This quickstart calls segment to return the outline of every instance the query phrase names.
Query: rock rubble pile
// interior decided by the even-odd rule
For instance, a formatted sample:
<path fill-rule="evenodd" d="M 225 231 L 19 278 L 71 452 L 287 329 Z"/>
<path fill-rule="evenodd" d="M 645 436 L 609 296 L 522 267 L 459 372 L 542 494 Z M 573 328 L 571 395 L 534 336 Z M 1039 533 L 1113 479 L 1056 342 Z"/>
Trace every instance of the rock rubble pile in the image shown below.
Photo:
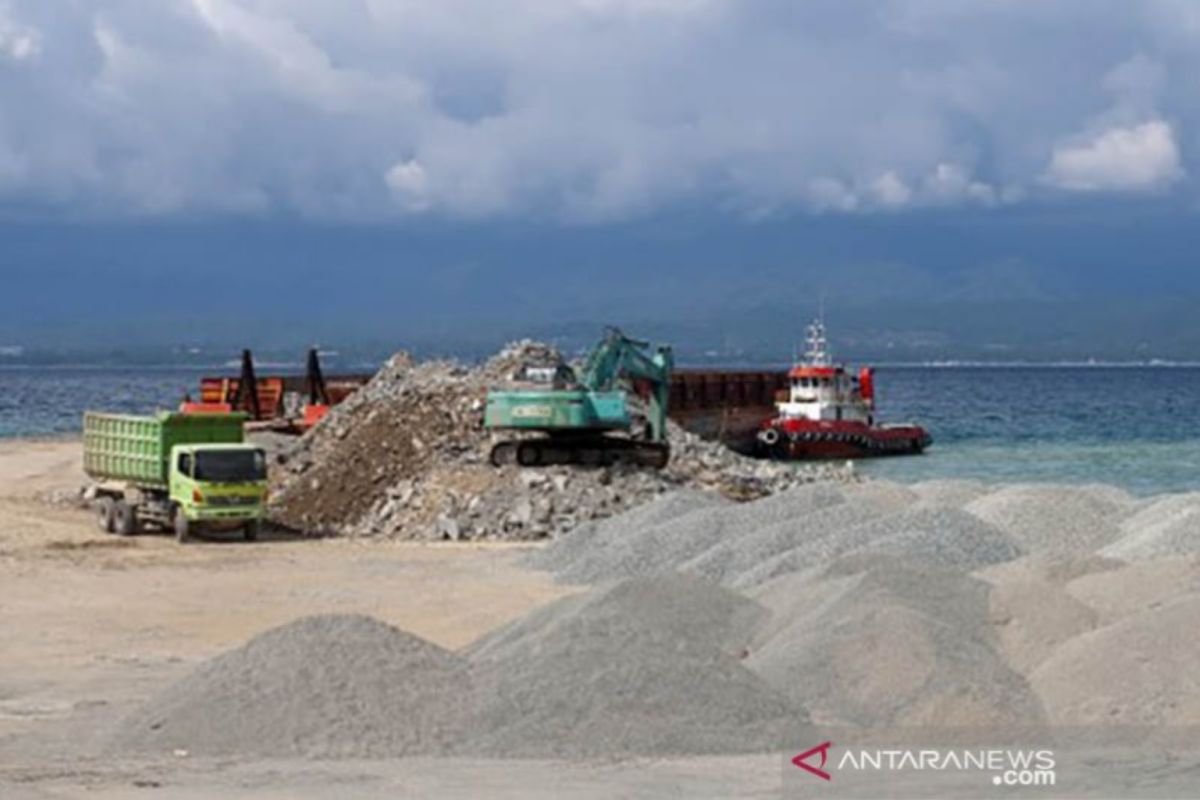
<path fill-rule="evenodd" d="M 557 467 L 534 469 L 492 467 L 487 458 L 494 439 L 482 426 L 486 390 L 510 386 L 523 364 L 560 364 L 562 355 L 547 345 L 526 341 L 511 345 L 483 364 L 472 368 L 446 361 L 415 363 L 405 352 L 392 357 L 369 383 L 334 410 L 288 452 L 281 454 L 271 512 L 276 522 L 305 533 L 421 539 L 536 539 L 560 534 L 586 522 L 612 516 L 673 490 L 692 487 L 740 500 L 751 500 L 816 480 L 854 480 L 854 472 L 843 465 L 800 467 L 749 459 L 670 424 L 671 463 L 662 471 L 620 466 L 605 468 Z"/>

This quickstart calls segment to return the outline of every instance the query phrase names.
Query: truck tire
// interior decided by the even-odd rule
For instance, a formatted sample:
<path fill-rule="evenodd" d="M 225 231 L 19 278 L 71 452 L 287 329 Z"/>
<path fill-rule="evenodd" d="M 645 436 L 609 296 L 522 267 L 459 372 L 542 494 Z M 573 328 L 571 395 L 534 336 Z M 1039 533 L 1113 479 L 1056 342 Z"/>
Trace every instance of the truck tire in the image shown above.
<path fill-rule="evenodd" d="M 97 520 L 98 525 L 102 531 L 110 534 L 114 532 L 114 501 L 112 497 L 108 496 L 102 496 L 96 500 Z"/>
<path fill-rule="evenodd" d="M 138 532 L 138 522 L 135 508 L 124 500 L 115 501 L 113 509 L 113 524 L 115 532 L 122 536 L 132 536 Z"/>
<path fill-rule="evenodd" d="M 189 521 L 181 509 L 177 509 L 173 518 L 173 526 L 175 533 L 176 541 L 181 544 L 185 543 L 189 540 L 190 528 Z"/>
<path fill-rule="evenodd" d="M 261 530 L 261 520 L 254 520 L 247 523 L 243 528 L 243 536 L 245 541 L 250 542 L 254 542 L 258 540 Z"/>

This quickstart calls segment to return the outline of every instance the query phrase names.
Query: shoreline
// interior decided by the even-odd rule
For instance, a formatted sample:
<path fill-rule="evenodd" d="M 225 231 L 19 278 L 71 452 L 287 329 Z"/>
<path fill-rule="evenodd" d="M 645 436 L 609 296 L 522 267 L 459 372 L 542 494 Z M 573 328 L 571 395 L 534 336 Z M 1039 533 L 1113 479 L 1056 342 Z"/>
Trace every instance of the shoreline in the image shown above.
<path fill-rule="evenodd" d="M 956 443 L 917 457 L 862 459 L 853 461 L 855 473 L 860 480 L 895 483 L 910 487 L 932 482 L 955 481 L 980 484 L 994 490 L 1018 486 L 1034 486 L 1075 488 L 1096 485 L 1124 491 L 1141 502 L 1164 496 L 1177 495 L 1200 490 L 1200 477 L 1191 485 L 1168 485 L 1149 487 L 1126 481 L 1098 479 L 1083 475 L 1076 478 L 1064 477 L 1059 472 L 1049 479 L 1038 476 L 973 475 L 947 465 L 944 471 L 927 467 L 929 460 L 940 464 L 949 447 L 956 460 L 967 455 L 960 452 L 962 447 Z M 82 446 L 82 431 L 47 434 L 0 436 L 0 456 L 6 459 L 21 458 L 25 449 L 31 452 L 46 448 Z M 1077 450 L 1099 452 L 1110 446 L 1102 444 L 1077 445 L 1063 444 L 1040 445 L 1041 449 L 1064 449 L 1069 454 Z M 1170 447 L 1186 443 L 1154 442 L 1151 446 Z M 5 465 L 0 462 L 0 483 L 5 480 Z M 982 450 L 996 449 L 996 444 L 978 446 Z M 841 461 L 795 463 L 837 464 Z M 79 472 L 80 486 L 87 481 Z M 904 474 L 907 467 L 911 467 L 912 474 Z M 0 498 L 5 494 L 0 488 Z"/>

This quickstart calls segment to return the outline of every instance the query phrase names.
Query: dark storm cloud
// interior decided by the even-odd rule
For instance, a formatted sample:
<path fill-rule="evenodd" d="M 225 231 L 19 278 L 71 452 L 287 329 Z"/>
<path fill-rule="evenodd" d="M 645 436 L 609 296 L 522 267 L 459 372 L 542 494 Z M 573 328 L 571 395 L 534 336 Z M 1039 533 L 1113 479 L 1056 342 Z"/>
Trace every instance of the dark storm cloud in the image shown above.
<path fill-rule="evenodd" d="M 1153 195 L 1192 204 L 1189 169 L 1200 77 L 1200 5 L 1193 2 L 873 2 L 813 3 L 700 0 L 440 0 L 359 0 L 323 4 L 292 0 L 0 0 L 0 202 L 8 215 L 77 217 L 288 214 L 333 221 L 413 217 L 590 221 L 632 219 L 675 207 L 698 206 L 741 218 L 800 212 L 881 212 L 923 208 L 993 208 L 1062 198 Z"/>

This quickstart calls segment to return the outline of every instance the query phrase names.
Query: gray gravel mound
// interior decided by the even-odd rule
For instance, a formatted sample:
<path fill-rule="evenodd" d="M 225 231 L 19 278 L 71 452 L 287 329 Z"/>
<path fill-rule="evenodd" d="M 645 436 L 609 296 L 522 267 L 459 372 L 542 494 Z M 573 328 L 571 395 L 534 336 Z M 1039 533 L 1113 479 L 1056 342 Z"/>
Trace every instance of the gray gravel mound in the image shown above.
<path fill-rule="evenodd" d="M 1127 535 L 1099 551 L 1102 556 L 1132 562 L 1200 553 L 1200 508 L 1180 515 L 1172 523 Z"/>
<path fill-rule="evenodd" d="M 968 570 L 1017 558 L 1023 552 L 1011 537 L 965 512 L 948 508 L 914 507 L 911 511 L 866 520 L 857 524 L 829 527 L 825 533 L 791 549 L 764 560 L 727 580 L 729 585 L 745 590 L 764 583 L 780 575 L 822 566 L 842 556 L 858 553 L 873 553 L 911 559 L 935 566 L 953 566 Z"/>
<path fill-rule="evenodd" d="M 908 488 L 917 495 L 919 503 L 931 506 L 945 506 L 960 508 L 988 493 L 988 487 L 980 481 L 951 479 L 934 479 L 915 483 Z"/>
<path fill-rule="evenodd" d="M 895 528 L 896 532 L 879 538 L 856 551 L 895 556 L 916 561 L 929 566 L 958 567 L 968 571 L 993 564 L 1011 561 L 1021 556 L 1023 551 L 1009 535 L 966 512 L 954 508 L 938 507 L 916 511 L 880 522 L 878 526 Z"/>
<path fill-rule="evenodd" d="M 842 485 L 840 489 L 847 502 L 870 502 L 887 509 L 888 513 L 898 513 L 910 508 L 920 500 L 919 495 L 910 488 L 896 482 L 881 480 L 870 480 L 859 483 Z"/>
<path fill-rule="evenodd" d="M 617 630 L 623 637 L 639 631 L 661 633 L 733 655 L 740 655 L 756 629 L 766 619 L 767 611 L 753 600 L 692 576 L 677 574 L 666 574 L 649 578 L 632 579 L 562 599 L 536 610 L 472 643 L 462 653 L 475 662 L 492 661 L 537 649 L 542 641 L 567 628 L 578 633 L 587 632 L 602 638 L 611 638 Z"/>
<path fill-rule="evenodd" d="M 720 508 L 693 512 L 662 524 L 628 531 L 626 535 L 606 541 L 600 541 L 582 550 L 576 558 L 555 573 L 557 578 L 568 583 L 591 584 L 659 574 L 671 571 L 679 564 L 727 537 L 737 536 L 739 508 Z"/>
<path fill-rule="evenodd" d="M 706 550 L 724 541 L 737 542 L 777 523 L 799 519 L 824 509 L 841 507 L 846 503 L 841 488 L 827 484 L 810 484 L 748 503 L 703 507 L 656 525 L 624 525 L 624 515 L 606 526 L 600 535 L 572 541 L 566 538 L 549 546 L 538 562 L 554 571 L 559 580 L 572 583 L 596 583 L 671 572 Z"/>
<path fill-rule="evenodd" d="M 806 713 L 742 665 L 747 643 L 768 612 L 751 600 L 690 576 L 661 576 L 651 580 L 626 582 L 553 603 L 476 642 L 459 656 L 381 622 L 354 615 L 308 617 L 258 635 L 244 645 L 210 660 L 168 688 L 123 722 L 110 740 L 111 751 L 122 755 L 185 752 L 201 756 L 362 758 L 436 755 L 588 758 L 775 751 L 809 733 Z"/>
<path fill-rule="evenodd" d="M 1200 552 L 1200 492 L 1165 496 L 1152 502 L 1125 520 L 1121 526 L 1123 536 L 1100 551 L 1101 556 L 1132 562 L 1175 556 L 1190 555 Z"/>
<path fill-rule="evenodd" d="M 699 574 L 717 582 L 728 582 L 785 552 L 800 548 L 829 536 L 831 531 L 843 531 L 881 518 L 886 510 L 873 502 L 846 503 L 821 509 L 751 531 L 742 536 L 725 539 L 679 566 L 680 570 Z"/>
<path fill-rule="evenodd" d="M 243 645 L 210 660 L 163 691 L 121 724 L 112 741 L 119 752 L 171 753 L 177 749 L 204 756 L 282 757 L 287 756 L 326 757 L 396 756 L 446 753 L 461 739 L 465 709 L 461 693 L 466 663 L 449 651 L 372 618 L 356 615 L 309 616 L 258 635 Z"/>
<path fill-rule="evenodd" d="M 758 642 L 746 665 L 795 702 L 808 708 L 817 724 L 982 726 L 1040 724 L 1043 720 L 1043 710 L 1024 679 L 1007 666 L 994 647 L 987 624 L 988 586 L 959 572 L 925 568 L 876 557 L 869 567 L 855 576 L 835 567 L 826 587 L 816 586 L 809 576 L 786 576 L 758 597 L 776 607 L 780 618 L 765 630 L 765 641 Z M 792 601 L 796 591 L 806 594 L 811 606 L 799 610 Z"/>
<path fill-rule="evenodd" d="M 1013 485 L 985 496 L 968 504 L 966 510 L 1010 535 L 1025 551 L 1039 556 L 1060 557 L 1074 557 L 1086 555 L 1106 546 L 1121 536 L 1119 521 L 1132 510 L 1132 506 L 1121 501 L 1120 496 L 1096 487 L 1078 487 L 1039 485 Z"/>
<path fill-rule="evenodd" d="M 1200 596 L 1192 594 L 1158 605 L 1067 641 L 1033 672 L 1030 679 L 1055 724 L 1077 726 L 1112 724 L 1159 729 L 1165 726 L 1194 726 L 1200 717 L 1200 675 L 1194 667 L 1200 658 L 1200 639 L 1191 633 L 1200 614 Z"/>
<path fill-rule="evenodd" d="M 696 579 L 674 576 L 629 582 L 555 604 L 471 647 L 477 714 L 472 725 L 470 753 L 491 756 L 575 758 L 776 751 L 807 732 L 807 714 L 750 671 L 729 651 L 748 637 L 765 612 L 753 602 Z"/>
<path fill-rule="evenodd" d="M 525 557 L 525 563 L 532 567 L 552 571 L 564 569 L 588 549 L 598 547 L 626 536 L 631 532 L 677 519 L 690 513 L 731 506 L 733 502 L 715 493 L 692 489 L 680 489 L 663 495 L 653 500 L 619 515 L 586 523 L 562 534 L 550 545 L 534 551 Z"/>

